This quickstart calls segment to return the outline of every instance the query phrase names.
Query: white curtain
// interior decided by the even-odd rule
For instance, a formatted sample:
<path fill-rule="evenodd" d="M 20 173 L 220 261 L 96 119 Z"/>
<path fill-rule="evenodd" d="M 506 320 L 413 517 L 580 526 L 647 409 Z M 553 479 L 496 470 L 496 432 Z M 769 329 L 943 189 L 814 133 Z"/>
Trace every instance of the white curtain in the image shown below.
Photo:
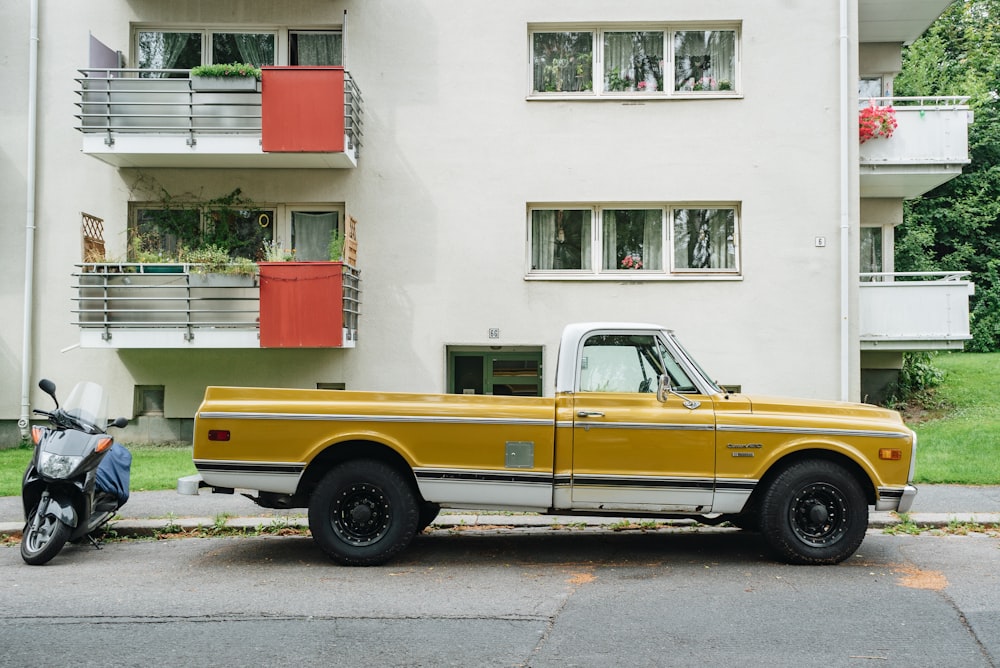
<path fill-rule="evenodd" d="M 333 233 L 339 230 L 338 220 L 339 216 L 337 212 L 292 212 L 292 241 L 296 261 L 329 261 L 329 246 Z"/>

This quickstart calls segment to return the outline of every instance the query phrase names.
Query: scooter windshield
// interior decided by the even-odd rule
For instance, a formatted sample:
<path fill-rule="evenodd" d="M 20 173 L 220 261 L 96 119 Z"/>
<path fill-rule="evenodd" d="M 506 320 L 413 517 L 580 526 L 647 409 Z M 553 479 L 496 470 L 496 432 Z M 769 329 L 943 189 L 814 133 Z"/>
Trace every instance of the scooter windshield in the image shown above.
<path fill-rule="evenodd" d="M 62 407 L 63 413 L 77 421 L 89 432 L 105 432 L 107 425 L 108 398 L 103 386 L 90 381 L 82 381 L 75 386 Z"/>

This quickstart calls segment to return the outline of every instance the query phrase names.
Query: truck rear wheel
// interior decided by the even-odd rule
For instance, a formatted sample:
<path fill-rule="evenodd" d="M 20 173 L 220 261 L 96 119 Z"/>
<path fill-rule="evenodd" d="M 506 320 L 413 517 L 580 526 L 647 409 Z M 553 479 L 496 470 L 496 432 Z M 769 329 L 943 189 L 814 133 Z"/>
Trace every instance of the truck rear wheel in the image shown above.
<path fill-rule="evenodd" d="M 761 499 L 760 528 L 765 540 L 779 559 L 791 564 L 836 564 L 851 556 L 861 544 L 868 526 L 868 506 L 862 489 L 855 477 L 836 463 L 822 460 L 801 461 L 788 467 L 775 478 Z"/>
<path fill-rule="evenodd" d="M 343 565 L 362 566 L 379 565 L 389 560 L 408 545 L 417 531 L 418 519 L 418 506 L 412 487 L 398 471 L 381 462 L 372 460 L 358 460 L 341 464 L 326 474 L 312 494 L 309 507 L 309 524 L 314 540 L 333 560 Z"/>

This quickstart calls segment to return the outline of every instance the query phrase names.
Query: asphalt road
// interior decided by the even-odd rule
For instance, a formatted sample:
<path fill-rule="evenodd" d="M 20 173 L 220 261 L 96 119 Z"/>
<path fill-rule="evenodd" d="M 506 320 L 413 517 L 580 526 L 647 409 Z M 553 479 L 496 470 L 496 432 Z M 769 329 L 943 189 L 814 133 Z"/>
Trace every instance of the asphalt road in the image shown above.
<path fill-rule="evenodd" d="M 262 665 L 329 666 L 817 666 L 929 666 L 994 667 L 1000 664 L 1000 538 L 977 534 L 966 536 L 893 536 L 872 530 L 854 558 L 834 567 L 792 567 L 768 560 L 756 536 L 731 529 L 680 529 L 618 533 L 599 527 L 575 530 L 524 528 L 495 530 L 441 530 L 419 536 L 399 560 L 380 568 L 343 568 L 331 564 L 309 539 L 301 536 L 133 541 L 109 544 L 102 550 L 72 544 L 44 568 L 25 566 L 15 545 L 0 549 L 0 665 L 231 666 Z"/>

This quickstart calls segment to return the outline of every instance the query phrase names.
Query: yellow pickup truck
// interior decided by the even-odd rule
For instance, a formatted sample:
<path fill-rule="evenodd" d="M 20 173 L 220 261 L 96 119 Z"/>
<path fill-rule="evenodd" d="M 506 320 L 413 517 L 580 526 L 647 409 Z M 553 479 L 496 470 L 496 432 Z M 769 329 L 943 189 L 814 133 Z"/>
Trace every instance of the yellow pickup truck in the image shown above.
<path fill-rule="evenodd" d="M 864 404 L 749 396 L 728 392 L 710 379 L 667 328 L 647 324 L 585 323 L 567 326 L 561 338 L 553 397 L 528 397 L 220 387 L 209 387 L 195 419 L 193 459 L 199 474 L 187 487 L 195 495 L 199 486 L 231 493 L 234 489 L 257 490 L 256 503 L 267 508 L 307 507 L 311 533 L 319 546 L 341 565 L 377 565 L 394 557 L 444 508 L 538 512 L 545 514 L 694 519 L 711 524 L 725 522 L 761 533 L 777 558 L 790 563 L 834 564 L 854 554 L 866 534 L 869 509 L 907 511 L 912 503 L 916 437 L 896 412 Z"/>

